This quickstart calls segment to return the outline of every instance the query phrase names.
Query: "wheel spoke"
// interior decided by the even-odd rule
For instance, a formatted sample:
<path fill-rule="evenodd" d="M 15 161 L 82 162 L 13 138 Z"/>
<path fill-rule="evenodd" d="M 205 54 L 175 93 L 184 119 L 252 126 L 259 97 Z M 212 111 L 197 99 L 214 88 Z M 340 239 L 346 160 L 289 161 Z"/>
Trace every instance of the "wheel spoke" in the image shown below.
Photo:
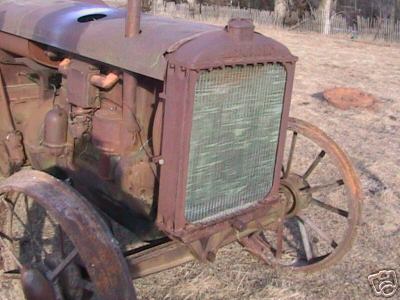
<path fill-rule="evenodd" d="M 344 217 L 348 218 L 349 217 L 349 213 L 346 211 L 342 209 L 338 208 L 335 207 L 325 203 L 317 199 L 313 198 L 311 203 L 312 203 L 321 207 L 327 210 L 337 214 Z"/>
<path fill-rule="evenodd" d="M 290 172 L 293 158 L 295 148 L 296 144 L 297 138 L 298 133 L 294 131 L 293 133 L 290 150 L 289 153 L 287 164 L 286 171 L 284 174 L 284 178 L 287 178 Z"/>
<path fill-rule="evenodd" d="M 23 221 L 17 214 L 14 210 L 15 204 L 15 202 L 13 206 L 9 201 L 5 201 L 10 205 L 11 205 L 11 210 L 12 214 L 19 222 L 22 226 L 32 242 L 36 244 L 37 247 L 43 251 L 45 255 L 49 255 L 48 254 L 44 248 L 35 240 L 32 234 Z M 34 250 L 33 248 L 32 250 Z"/>
<path fill-rule="evenodd" d="M 51 217 L 51 216 L 47 214 L 47 219 L 51 225 L 52 225 L 55 230 L 56 230 L 56 228 L 60 225 L 55 222 L 54 221 Z"/>
<path fill-rule="evenodd" d="M 324 157 L 326 153 L 324 150 L 322 150 L 315 159 L 304 174 L 303 177 L 305 179 L 307 179 L 312 173 L 319 164 Z"/>
<path fill-rule="evenodd" d="M 9 242 L 13 242 L 14 240 L 13 238 L 4 233 L 0 231 L 0 238 L 2 238 L 8 240 Z"/>
<path fill-rule="evenodd" d="M 49 280 L 52 281 L 56 280 L 57 278 L 66 267 L 72 262 L 74 258 L 76 258 L 78 254 L 78 251 L 75 247 L 70 254 L 49 274 Z"/>
<path fill-rule="evenodd" d="M 32 235 L 33 230 L 32 226 L 31 221 L 29 210 L 29 206 L 28 199 L 26 195 L 23 195 L 24 199 L 24 203 L 25 207 L 26 216 L 29 228 L 28 231 L 29 232 L 28 236 L 32 237 L 29 239 L 31 246 L 32 249 L 34 249 L 34 244 L 33 246 L 34 240 L 33 242 L 34 237 Z"/>
<path fill-rule="evenodd" d="M 10 250 L 6 242 L 5 243 L 2 237 L 0 237 L 0 243 L 3 249 L 3 251 L 7 251 L 11 257 L 12 257 L 15 262 L 15 263 L 20 269 L 22 268 L 22 264 L 21 264 L 16 256 L 13 251 Z"/>
<path fill-rule="evenodd" d="M 24 229 L 28 234 L 31 238 L 32 237 L 31 234 L 31 233 L 27 226 L 26 225 L 16 212 L 13 210 L 12 212 L 13 216 L 17 219 Z"/>
<path fill-rule="evenodd" d="M 301 216 L 296 216 L 303 221 L 303 223 L 308 225 L 318 236 L 329 244 L 332 248 L 336 248 L 338 245 L 333 238 L 330 237 L 329 234 L 328 234 L 323 231 L 312 221 L 308 218 L 303 215 Z"/>
<path fill-rule="evenodd" d="M 19 271 L 20 270 L 11 270 L 9 271 L 3 272 L 0 276 L 0 278 L 7 280 L 21 280 L 21 275 Z"/>
<path fill-rule="evenodd" d="M 296 217 L 296 219 L 298 226 L 300 230 L 301 237 L 307 260 L 310 261 L 314 256 L 311 244 L 309 239 L 308 234 L 302 219 Z"/>
<path fill-rule="evenodd" d="M 70 294 L 68 290 L 70 282 L 77 282 L 80 287 L 79 295 L 84 299 L 90 299 L 86 296 L 94 295 L 95 290 L 94 285 L 90 281 L 90 275 L 83 272 L 83 266 L 78 265 L 79 255 L 78 251 L 68 237 L 67 233 L 63 231 L 56 218 L 51 218 L 50 213 L 42 204 L 38 199 L 34 199 L 28 196 L 23 192 L 19 193 L 13 191 L 4 195 L 3 199 L 0 198 L 0 203 L 6 214 L 6 221 L 0 230 L 0 247 L 5 259 L 4 269 L 0 278 L 15 279 L 21 279 L 24 269 L 37 271 L 43 274 L 55 290 L 57 298 L 61 299 L 65 289 L 66 296 Z M 71 291 L 71 295 L 75 295 L 75 291 Z M 31 263 L 32 257 L 35 260 Z"/>
<path fill-rule="evenodd" d="M 268 244 L 272 252 L 271 255 L 266 256 L 272 265 L 287 267 L 291 270 L 312 271 L 323 269 L 341 259 L 348 250 L 348 246 L 354 239 L 356 232 L 356 226 L 359 222 L 362 196 L 361 187 L 354 168 L 346 155 L 335 142 L 317 127 L 296 118 L 289 118 L 287 133 L 287 139 L 284 154 L 284 161 L 279 166 L 281 179 L 279 192 L 281 196 L 288 204 L 285 212 L 284 235 L 280 237 L 280 228 L 275 225 L 272 231 L 265 234 L 271 244 L 265 243 L 264 250 Z M 243 246 L 253 251 L 252 253 L 259 256 L 261 251 L 254 251 L 255 246 L 249 243 Z M 332 176 L 319 176 L 320 172 L 332 173 Z M 346 193 L 349 186 L 351 186 L 352 193 Z M 329 200 L 334 196 L 341 201 Z M 282 242 L 283 249 L 279 250 Z"/>
<path fill-rule="evenodd" d="M 310 194 L 318 192 L 325 190 L 330 190 L 344 185 L 344 182 L 341 178 L 340 180 L 336 180 L 335 182 L 327 184 L 311 187 L 306 187 L 300 190 L 307 190 Z"/>
<path fill-rule="evenodd" d="M 13 226 L 14 214 L 13 216 L 14 205 L 12 205 L 12 207 L 9 212 L 9 217 L 10 219 L 8 229 L 8 234 L 12 235 L 13 231 Z M 7 199 L 8 195 L 9 194 L 5 194 L 3 200 L 7 203 L 8 197 Z M 12 248 L 14 248 L 14 245 L 12 241 L 11 244 Z M 13 237 L 11 235 L 11 237 L 13 241 Z M 6 205 L 7 207 L 7 204 Z"/>
<path fill-rule="evenodd" d="M 276 242 L 276 251 L 275 255 L 277 259 L 281 259 L 282 258 L 283 246 L 283 231 L 284 229 L 283 222 L 280 222 L 280 223 L 276 232 L 277 239 Z"/>
<path fill-rule="evenodd" d="M 3 195 L 3 201 L 7 203 L 6 206 L 11 206 L 10 208 L 9 215 L 10 219 L 8 231 L 9 234 L 12 234 L 13 230 L 13 226 L 14 214 L 15 204 L 18 198 L 13 202 L 8 198 L 8 193 Z"/>
<path fill-rule="evenodd" d="M 56 226 L 58 227 L 59 238 L 60 250 L 62 259 L 63 258 L 65 257 L 64 240 L 64 234 L 62 229 L 60 225 Z"/>
<path fill-rule="evenodd" d="M 29 224 L 30 229 L 31 228 L 30 219 L 29 209 L 28 198 L 27 199 L 26 195 L 24 195 L 24 201 L 25 209 L 27 220 Z"/>

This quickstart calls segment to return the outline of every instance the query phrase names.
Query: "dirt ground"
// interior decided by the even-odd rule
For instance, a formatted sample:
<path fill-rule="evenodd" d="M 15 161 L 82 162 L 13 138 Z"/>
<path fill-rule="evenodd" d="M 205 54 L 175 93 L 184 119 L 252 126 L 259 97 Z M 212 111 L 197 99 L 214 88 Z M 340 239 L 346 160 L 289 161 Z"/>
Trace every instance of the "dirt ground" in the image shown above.
<path fill-rule="evenodd" d="M 340 263 L 330 269 L 310 275 L 274 270 L 263 265 L 235 245 L 222 249 L 218 254 L 216 262 L 210 266 L 193 263 L 165 272 L 135 281 L 135 285 L 141 299 L 363 299 L 374 298 L 367 279 L 367 275 L 383 269 L 394 269 L 400 277 L 400 133 L 400 46 L 376 45 L 343 39 L 326 38 L 316 34 L 301 34 L 284 31 L 260 30 L 264 34 L 272 37 L 287 45 L 295 55 L 299 57 L 296 74 L 291 115 L 311 122 L 324 130 L 348 152 L 360 176 L 365 194 L 363 217 L 354 247 Z M 379 101 L 372 109 L 356 109 L 345 111 L 332 107 L 321 98 L 321 93 L 326 89 L 339 86 L 359 88 L 377 97 Z M 4 299 L 7 282 L 0 282 L 0 299 Z"/>
<path fill-rule="evenodd" d="M 342 39 L 327 38 L 317 34 L 301 34 L 284 31 L 266 30 L 260 29 L 262 33 L 284 43 L 299 59 L 296 74 L 291 115 L 311 122 L 324 130 L 347 151 L 360 176 L 365 194 L 363 214 L 358 237 L 351 252 L 337 265 L 327 270 L 310 275 L 272 270 L 261 264 L 237 246 L 231 246 L 221 251 L 213 265 L 205 265 L 191 263 L 179 268 L 136 281 L 136 287 L 142 299 L 360 299 L 375 298 L 368 283 L 367 275 L 383 269 L 395 269 L 400 276 L 400 91 L 400 50 L 399 46 L 376 45 Z M 326 89 L 339 86 L 358 88 L 377 97 L 379 101 L 373 108 L 343 111 L 331 106 L 321 98 L 321 93 Z M 396 296 L 400 297 L 400 290 Z"/>

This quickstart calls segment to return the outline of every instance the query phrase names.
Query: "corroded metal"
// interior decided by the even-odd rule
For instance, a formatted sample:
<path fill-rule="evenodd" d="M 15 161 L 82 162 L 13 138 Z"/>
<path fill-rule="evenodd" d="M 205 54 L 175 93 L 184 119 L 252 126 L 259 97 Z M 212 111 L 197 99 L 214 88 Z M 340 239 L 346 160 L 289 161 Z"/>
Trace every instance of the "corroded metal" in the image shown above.
<path fill-rule="evenodd" d="M 240 211 L 237 215 L 219 219 L 217 224 L 199 224 L 195 226 L 186 221 L 184 215 L 185 200 L 186 194 L 185 188 L 188 172 L 189 157 L 188 156 L 193 115 L 193 102 L 196 83 L 199 77 L 199 70 L 207 69 L 211 71 L 215 68 L 230 66 L 252 64 L 265 64 L 279 61 L 287 71 L 287 82 L 285 89 L 276 164 L 278 167 L 282 158 L 286 131 L 286 124 L 289 111 L 291 92 L 293 84 L 294 69 L 297 58 L 291 55 L 287 48 L 272 40 L 253 32 L 246 41 L 240 41 L 234 37 L 237 33 L 225 29 L 204 34 L 180 46 L 175 52 L 168 55 L 170 63 L 167 73 L 168 82 L 165 83 L 165 96 L 163 136 L 163 148 L 162 159 L 167 163 L 161 166 L 160 181 L 160 194 L 158 216 L 158 226 L 175 236 L 184 239 L 199 238 L 202 234 L 206 236 L 214 233 L 222 228 L 231 227 L 232 217 L 241 218 L 245 223 L 266 211 L 269 205 L 277 200 L 277 193 L 279 186 L 279 168 L 275 168 L 273 186 L 270 193 L 266 199 L 247 209 Z M 247 25 L 243 30 L 248 31 Z M 205 45 L 214 45 L 209 48 Z"/>
<path fill-rule="evenodd" d="M 20 191 L 33 198 L 57 219 L 77 249 L 54 269 L 48 278 L 52 278 L 73 260 L 86 269 L 101 299 L 134 299 L 135 295 L 130 280 L 165 270 L 195 259 L 204 262 L 213 262 L 220 248 L 237 241 L 255 254 L 259 254 L 267 260 L 261 232 L 268 230 L 277 232 L 275 255 L 279 258 L 283 256 L 283 220 L 289 216 L 297 217 L 311 203 L 346 216 L 346 212 L 328 206 L 309 197 L 302 197 L 325 187 L 317 186 L 302 190 L 310 175 L 319 165 L 325 154 L 337 157 L 344 179 L 333 184 L 349 186 L 354 203 L 351 212 L 352 226 L 342 247 L 313 267 L 320 268 L 331 265 L 347 251 L 355 232 L 353 224 L 357 220 L 361 194 L 356 175 L 341 150 L 316 128 L 288 117 L 297 58 L 283 45 L 254 31 L 254 26 L 249 19 L 233 19 L 224 27 L 189 22 L 139 13 L 139 0 L 129 1 L 128 10 L 111 8 L 96 0 L 47 2 L 38 0 L 23 1 L 9 0 L 0 3 L 0 65 L 2 89 L 0 93 L 0 133 L 11 132 L 12 142 L 0 141 L 0 170 L 8 176 L 24 164 L 66 180 L 73 188 L 39 171 L 20 171 L 0 184 L 0 192 Z M 320 143 L 323 150 L 306 171 L 298 176 L 290 173 L 291 159 L 281 175 L 287 127 Z M 247 201 L 242 194 L 235 203 L 225 198 L 214 212 L 191 217 L 191 194 L 198 194 L 197 201 L 204 201 L 205 206 L 218 203 L 219 195 L 205 191 L 210 187 L 225 187 L 224 191 L 238 189 L 237 194 L 252 188 L 257 189 Z M 123 256 L 105 221 L 110 219 L 126 228 L 132 244 Z M 233 153 L 240 164 L 222 158 Z M 254 74 L 253 70 L 269 70 L 277 76 L 269 76 L 267 72 Z M 195 153 L 203 154 L 206 163 L 202 165 Z M 306 239 L 307 234 L 304 221 L 301 225 L 302 236 Z M 225 100 L 237 94 L 235 105 Z M 262 145 L 270 147 L 268 153 L 261 155 Z M 258 181 L 255 188 L 248 179 L 252 176 Z M 307 257 L 312 257 L 312 249 L 307 249 Z M 195 173 L 200 180 L 192 180 Z M 239 70 L 232 77 L 232 70 Z"/>
<path fill-rule="evenodd" d="M 57 300 L 56 294 L 49 280 L 45 278 L 45 277 L 39 270 L 35 269 L 26 269 L 24 267 L 21 271 L 21 280 L 24 293 L 26 299 L 31 300 L 42 300 L 40 299 Z"/>
<path fill-rule="evenodd" d="M 66 112 L 58 106 L 55 106 L 55 108 L 49 111 L 46 116 L 44 123 L 44 129 L 43 144 L 51 148 L 59 148 L 64 147 L 67 141 L 68 127 L 68 116 Z"/>
<path fill-rule="evenodd" d="M 186 41 L 197 34 L 218 29 L 216 26 L 202 24 L 143 14 L 141 21 L 141 33 L 139 37 L 126 39 L 124 29 L 126 10 L 99 5 L 63 0 L 54 2 L 50 6 L 46 1 L 34 0 L 24 1 L 24 5 L 18 5 L 18 0 L 1 2 L 0 7 L 0 30 L 7 33 L 48 45 L 58 49 L 76 54 L 161 80 L 164 80 L 167 62 L 164 56 L 170 47 L 182 40 Z M 103 14 L 107 17 L 95 22 L 78 22 L 79 18 L 93 14 Z M 140 59 L 132 59 L 132 57 L 140 57 Z"/>
<path fill-rule="evenodd" d="M 25 163 L 25 155 L 22 142 L 22 136 L 20 132 L 16 130 L 15 124 L 11 113 L 8 96 L 2 74 L 0 69 L 0 151 L 2 152 L 0 156 L 0 175 L 7 176 L 16 171 Z"/>
<path fill-rule="evenodd" d="M 320 270 L 336 263 L 348 252 L 355 238 L 357 227 L 360 221 L 363 196 L 360 181 L 347 155 L 341 150 L 337 144 L 318 128 L 304 121 L 289 118 L 288 130 L 295 133 L 294 138 L 305 137 L 322 149 L 305 173 L 301 175 L 291 173 L 290 166 L 285 169 L 289 173 L 282 181 L 281 194 L 286 203 L 285 216 L 281 220 L 282 224 L 286 219 L 295 218 L 299 224 L 301 239 L 305 242 L 304 249 L 306 257 L 297 259 L 290 263 L 284 262 L 273 246 L 259 233 L 255 233 L 241 240 L 241 244 L 248 250 L 266 262 L 278 267 L 288 267 L 294 270 L 311 272 Z M 303 214 L 304 210 L 314 205 L 321 207 L 325 213 L 322 222 L 328 222 L 331 213 L 338 215 L 346 221 L 346 227 L 342 234 L 340 241 L 336 241 L 327 233 L 322 230 L 310 219 Z M 342 178 L 333 183 L 318 186 L 309 184 L 307 179 L 311 171 L 325 154 L 331 159 L 336 166 Z M 330 188 L 338 188 L 342 186 L 347 189 L 346 210 L 339 208 L 313 198 L 313 193 L 321 189 L 328 194 Z M 332 247 L 331 251 L 323 255 L 314 257 L 305 225 L 315 232 L 317 237 Z M 276 235 L 276 242 L 289 239 L 281 232 Z M 293 151 L 289 151 L 290 157 L 293 155 Z M 291 147 L 295 146 L 291 142 Z"/>
<path fill-rule="evenodd" d="M 101 299 L 135 299 L 135 294 L 131 282 L 127 266 L 116 241 L 112 236 L 110 230 L 93 207 L 80 195 L 69 186 L 57 179 L 43 172 L 33 171 L 22 171 L 4 180 L 0 185 L 0 194 L 17 192 L 22 193 L 32 198 L 46 210 L 51 217 L 61 225 L 65 233 L 71 240 L 77 249 L 84 265 L 85 266 L 96 289 L 96 292 Z"/>
<path fill-rule="evenodd" d="M 141 1 L 137 0 L 128 0 L 127 9 L 127 13 L 125 27 L 125 36 L 129 38 L 138 35 L 140 32 L 140 23 L 141 5 Z"/>

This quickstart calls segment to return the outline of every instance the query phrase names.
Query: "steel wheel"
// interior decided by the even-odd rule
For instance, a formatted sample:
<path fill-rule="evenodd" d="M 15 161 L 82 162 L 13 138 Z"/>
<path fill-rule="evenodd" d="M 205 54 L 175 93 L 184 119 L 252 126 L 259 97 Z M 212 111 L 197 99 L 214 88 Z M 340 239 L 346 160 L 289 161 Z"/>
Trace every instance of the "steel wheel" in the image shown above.
<path fill-rule="evenodd" d="M 83 266 L 79 264 L 79 255 L 76 248 L 65 233 L 60 224 L 53 219 L 42 206 L 36 203 L 33 199 L 22 193 L 4 193 L 1 198 L 2 225 L 0 229 L 0 241 L 2 249 L 3 277 L 19 281 L 16 285 L 21 287 L 27 298 L 38 290 L 42 298 L 75 299 L 90 299 L 93 292 L 93 287 Z"/>
<path fill-rule="evenodd" d="M 22 298 L 22 292 L 28 300 L 34 299 L 135 299 L 135 295 L 128 270 L 115 240 L 95 209 L 66 184 L 46 174 L 36 171 L 22 171 L 12 176 L 0 185 L 0 271 L 4 277 L 10 279 Z"/>
<path fill-rule="evenodd" d="M 337 263 L 349 250 L 355 237 L 357 226 L 360 220 L 362 199 L 362 194 L 359 179 L 346 154 L 339 148 L 337 144 L 318 128 L 306 122 L 297 119 L 291 118 L 288 125 L 288 135 L 281 181 L 281 194 L 286 207 L 282 220 L 278 225 L 275 231 L 267 231 L 256 234 L 250 238 L 267 250 L 260 256 L 267 262 L 279 267 L 284 267 L 302 271 L 317 271 Z"/>

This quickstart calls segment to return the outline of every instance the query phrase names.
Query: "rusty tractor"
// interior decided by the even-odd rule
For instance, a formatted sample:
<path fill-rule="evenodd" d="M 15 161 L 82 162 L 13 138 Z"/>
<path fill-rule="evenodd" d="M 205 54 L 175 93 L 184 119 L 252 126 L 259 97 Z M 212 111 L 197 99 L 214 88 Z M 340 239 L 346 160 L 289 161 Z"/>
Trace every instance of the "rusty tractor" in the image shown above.
<path fill-rule="evenodd" d="M 141 13 L 140 1 L 129 1 L 126 9 L 110 7 L 100 1 L 67 1 L 11 0 L 0 2 L 0 172 L 4 178 L 0 184 L 0 276 L 17 282 L 16 286 L 27 299 L 137 299 L 132 280 L 184 264 L 190 261 L 213 262 L 222 247 L 235 242 L 264 262 L 274 267 L 302 271 L 317 271 L 337 263 L 351 247 L 360 218 L 362 194 L 358 177 L 345 153 L 321 130 L 307 122 L 289 117 L 296 59 L 285 46 L 256 32 L 250 19 L 232 19 L 225 28 Z"/>

